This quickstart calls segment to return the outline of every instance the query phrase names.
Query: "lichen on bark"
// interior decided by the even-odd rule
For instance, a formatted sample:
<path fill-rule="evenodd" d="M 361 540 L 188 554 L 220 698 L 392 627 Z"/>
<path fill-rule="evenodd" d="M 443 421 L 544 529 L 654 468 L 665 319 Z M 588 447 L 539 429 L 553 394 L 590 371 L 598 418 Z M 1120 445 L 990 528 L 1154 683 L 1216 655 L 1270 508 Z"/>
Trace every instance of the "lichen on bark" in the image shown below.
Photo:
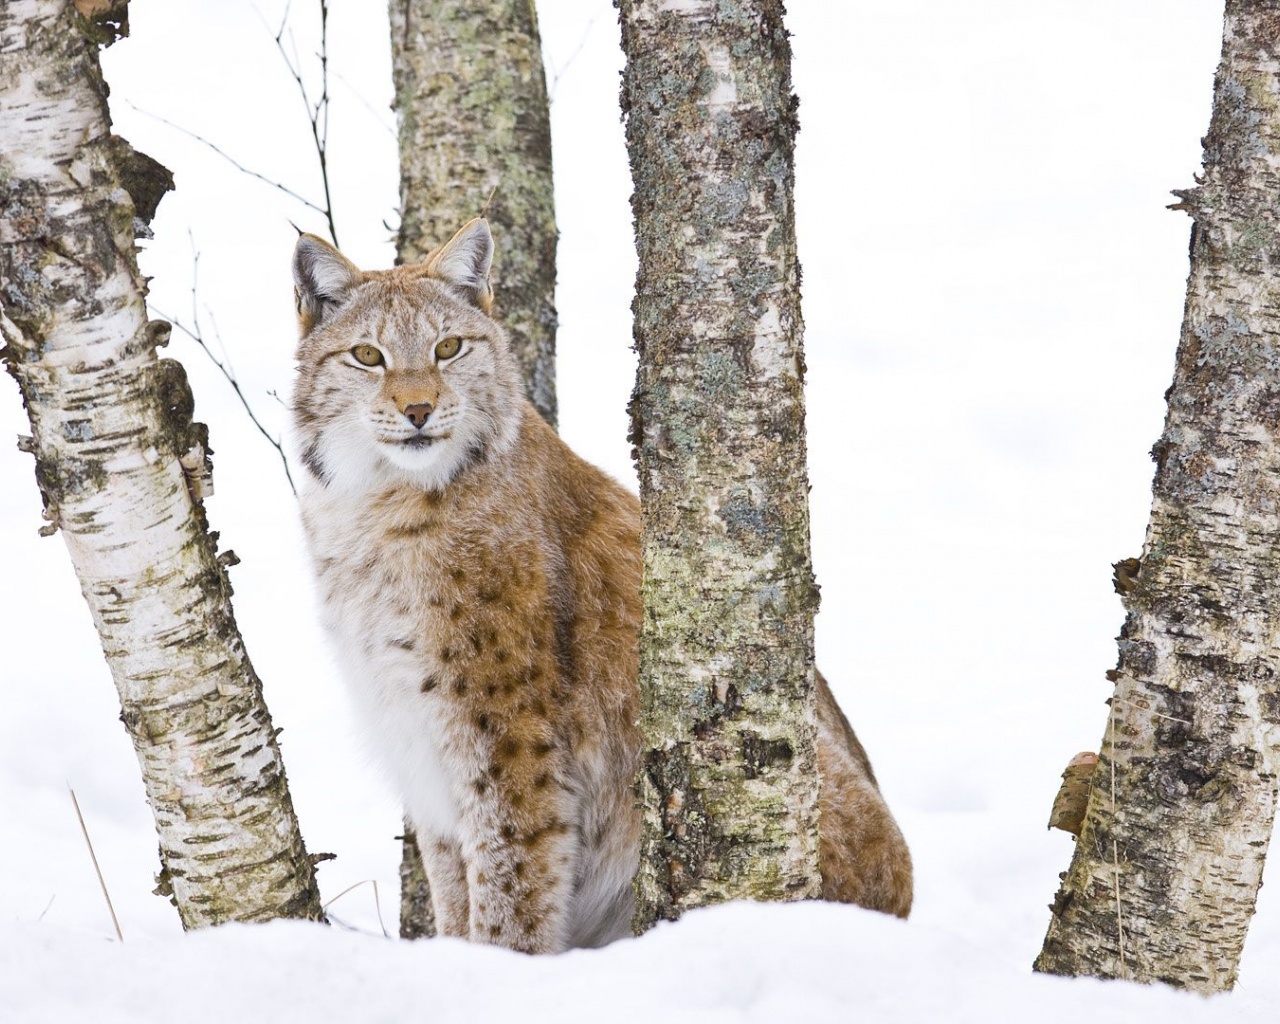
<path fill-rule="evenodd" d="M 781 3 L 771 0 L 687 0 L 679 4 L 621 0 L 622 40 L 628 62 L 621 90 L 634 187 L 632 202 L 640 267 L 633 306 L 639 367 L 630 413 L 643 508 L 645 614 L 640 638 L 643 757 L 640 780 L 645 829 L 637 887 L 637 929 L 697 905 L 734 898 L 787 899 L 817 897 L 817 770 L 814 750 L 813 617 L 818 601 L 810 563 L 804 419 L 802 335 L 792 193 L 796 101 L 791 92 L 789 47 Z"/>
<path fill-rule="evenodd" d="M 389 0 L 395 103 L 399 125 L 401 220 L 397 241 L 397 262 L 416 262 L 449 239 L 462 224 L 484 212 L 497 237 L 493 273 L 498 315 L 507 329 L 532 402 L 549 423 L 556 424 L 554 291 L 557 237 L 554 212 L 549 109 L 534 0 Z"/>
<path fill-rule="evenodd" d="M 1164 432 L 1151 453 L 1157 462 L 1151 514 L 1141 560 L 1127 568 L 1122 592 L 1127 614 L 1121 634 L 1110 716 L 1079 841 L 1056 900 L 1037 970 L 1165 982 L 1208 993 L 1231 988 L 1254 907 L 1275 814 L 1277 771 L 1280 767 L 1280 546 L 1280 356 L 1277 352 L 1275 310 L 1280 308 L 1280 201 L 1280 0 L 1227 0 L 1223 45 L 1200 186 L 1176 194 L 1194 221 L 1187 299 Z"/>
<path fill-rule="evenodd" d="M 33 433 L 24 446 L 34 454 L 47 523 L 42 532 L 62 533 L 119 693 L 124 722 L 139 759 L 160 842 L 162 890 L 173 897 L 186 928 L 235 920 L 322 916 L 311 861 L 302 845 L 273 728 L 230 608 L 229 552 L 219 557 L 193 482 L 207 469 L 208 432 L 191 418 L 193 403 L 180 365 L 155 357 L 168 329 L 145 318 L 145 281 L 137 270 L 134 238 L 164 190 L 167 171 L 112 135 L 97 51 L 102 36 L 86 14 L 62 0 L 13 0 L 0 8 L 0 311 L 6 368 L 19 384 Z M 124 25 L 124 4 L 86 5 Z"/>

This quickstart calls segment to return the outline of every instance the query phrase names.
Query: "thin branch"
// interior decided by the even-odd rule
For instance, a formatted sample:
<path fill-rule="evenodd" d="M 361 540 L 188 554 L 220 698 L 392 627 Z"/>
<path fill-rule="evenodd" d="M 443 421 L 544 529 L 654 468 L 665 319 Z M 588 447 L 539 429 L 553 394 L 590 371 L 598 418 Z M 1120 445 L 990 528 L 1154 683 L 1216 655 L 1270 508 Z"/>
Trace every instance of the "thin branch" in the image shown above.
<path fill-rule="evenodd" d="M 284 42 L 287 13 L 274 37 L 275 45 L 297 87 L 306 112 L 320 169 L 325 199 L 325 208 L 313 207 L 326 216 L 331 238 L 335 246 L 339 246 L 335 223 L 327 161 L 327 148 L 330 99 L 328 81 L 328 59 L 327 38 L 328 0 L 320 0 L 321 39 L 318 57 L 321 65 L 321 96 L 313 103 L 301 73 L 301 61 L 293 35 L 289 32 L 289 42 L 293 49 L 292 57 Z"/>
<path fill-rule="evenodd" d="M 577 46 L 559 69 L 553 72 L 552 79 L 548 91 L 548 103 L 549 107 L 554 101 L 556 92 L 561 79 L 583 50 L 598 18 L 598 14 L 589 21 Z"/>
<path fill-rule="evenodd" d="M 368 884 L 372 886 L 376 911 L 380 927 L 384 938 L 391 938 L 383 920 L 379 894 L 378 883 L 376 879 L 365 879 L 347 887 L 323 904 L 322 909 L 326 911 L 335 902 L 362 885 Z"/>
<path fill-rule="evenodd" d="M 1125 959 L 1123 911 L 1120 884 L 1120 866 L 1118 856 L 1118 845 L 1114 836 L 1117 811 L 1115 765 L 1116 750 L 1115 739 L 1115 719 L 1116 715 L 1115 702 L 1110 702 L 1108 728 L 1110 735 L 1109 741 L 1110 793 L 1111 813 L 1109 826 L 1112 831 L 1112 860 L 1120 974 L 1121 979 L 1128 977 Z"/>
<path fill-rule="evenodd" d="M 1190 726 L 1194 724 L 1192 721 L 1164 714 L 1151 710 L 1147 704 L 1141 703 L 1118 697 L 1111 698 L 1145 712 L 1155 717 L 1169 721 Z"/>
<path fill-rule="evenodd" d="M 200 143 L 221 157 L 243 173 L 275 188 L 312 210 L 333 220 L 329 211 L 279 182 L 242 164 L 219 146 L 200 135 L 164 117 L 142 109 L 130 102 L 126 101 L 131 108 L 140 114 L 158 121 Z"/>
<path fill-rule="evenodd" d="M 272 435 L 258 418 L 251 405 L 244 394 L 238 380 L 228 365 L 216 356 L 202 335 L 197 325 L 194 329 L 178 318 L 166 313 L 154 305 L 150 305 L 151 310 L 160 318 L 165 320 L 199 346 L 222 374 L 232 388 L 255 427 L 277 452 L 292 493 L 297 497 L 297 490 L 290 471 L 288 459 L 280 440 Z"/>
<path fill-rule="evenodd" d="M 231 386 L 253 424 L 279 455 L 290 488 L 296 499 L 297 491 L 291 473 L 287 457 L 280 439 L 272 435 L 258 418 L 241 387 L 215 321 L 213 325 L 214 335 L 224 358 L 217 357 L 206 340 L 201 326 L 198 294 L 200 251 L 195 247 L 194 237 L 189 233 L 192 249 L 193 270 L 191 293 L 191 326 L 149 303 L 149 307 L 156 316 L 166 321 L 198 345 Z"/>
<path fill-rule="evenodd" d="M 288 22 L 291 9 L 292 0 L 286 0 L 282 14 L 280 26 L 275 34 L 277 38 L 283 35 Z M 265 18 L 263 18 L 264 23 L 265 25 Z"/>
<path fill-rule="evenodd" d="M 384 117 L 347 78 L 340 73 L 335 71 L 334 78 L 344 86 L 350 94 L 371 116 L 379 125 L 385 131 L 394 138 L 398 136 L 395 126 Z"/>
<path fill-rule="evenodd" d="M 1121 978 L 1127 978 L 1127 971 L 1125 959 L 1124 930 L 1124 924 L 1120 886 L 1120 877 L 1117 842 L 1113 837 L 1112 844 L 1112 858 L 1114 886 L 1114 896 L 1116 908 L 1118 948 Z"/>
<path fill-rule="evenodd" d="M 247 167 L 210 140 L 161 116 L 143 110 L 132 104 L 133 109 L 182 133 L 205 146 L 245 174 L 272 186 L 325 218 L 333 245 L 338 245 L 327 159 L 330 102 L 327 34 L 328 0 L 320 0 L 320 42 L 321 94 L 314 104 L 301 72 L 302 63 L 293 34 L 288 28 L 292 1 L 287 0 L 278 29 L 272 31 L 261 11 L 257 12 L 296 85 L 306 112 L 320 169 L 324 194 L 324 206 L 315 203 L 281 183 Z M 296 497 L 297 491 L 280 438 L 273 436 L 259 419 L 240 386 L 229 355 L 214 322 L 212 331 L 224 355 L 219 359 L 206 340 L 201 326 L 198 293 L 199 254 L 193 243 L 193 276 L 190 325 L 152 306 L 152 310 L 199 346 L 227 380 L 255 427 L 277 451 L 291 490 Z"/>
<path fill-rule="evenodd" d="M 84 838 L 105 900 L 107 905 L 118 940 L 123 944 L 123 938 L 120 926 L 97 858 L 74 789 L 68 784 L 68 788 L 78 821 Z"/>

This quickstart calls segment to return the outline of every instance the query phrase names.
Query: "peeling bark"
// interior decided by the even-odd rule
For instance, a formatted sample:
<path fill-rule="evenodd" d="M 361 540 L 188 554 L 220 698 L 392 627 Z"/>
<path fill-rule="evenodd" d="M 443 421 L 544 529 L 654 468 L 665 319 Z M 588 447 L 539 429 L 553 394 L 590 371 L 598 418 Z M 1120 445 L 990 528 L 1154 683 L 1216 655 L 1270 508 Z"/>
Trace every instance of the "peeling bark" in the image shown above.
<path fill-rule="evenodd" d="M 532 402 L 549 423 L 556 424 L 554 287 L 557 236 L 554 216 L 549 111 L 534 0 L 389 0 L 393 66 L 401 164 L 401 223 L 397 241 L 398 263 L 418 262 L 471 218 L 485 213 L 498 239 L 493 275 L 498 317 L 507 329 Z"/>
<path fill-rule="evenodd" d="M 643 749 L 640 782 L 644 822 L 636 920 L 638 930 L 695 906 L 741 897 L 771 901 L 819 896 L 812 622 L 818 598 L 810 563 L 804 416 L 802 335 L 792 193 L 796 101 L 791 94 L 789 45 L 779 0 L 621 0 L 622 41 L 628 61 L 621 90 L 634 187 L 632 199 L 639 263 L 634 310 L 639 369 L 631 410 L 643 508 L 645 613 L 640 640 Z"/>
<path fill-rule="evenodd" d="M 65 0 L 10 0 L 0 8 L 0 315 L 6 367 L 19 384 L 33 432 L 22 446 L 33 453 L 49 532 L 62 532 L 118 689 L 124 722 L 137 752 L 160 840 L 160 892 L 173 897 L 186 929 L 228 921 L 322 916 L 313 870 L 298 831 L 271 722 L 230 608 L 229 551 L 219 556 L 197 496 L 209 449 L 204 425 L 191 423 L 193 400 L 180 364 L 156 358 L 156 347 L 168 340 L 168 325 L 145 318 L 145 283 L 136 266 L 134 239 L 166 186 L 167 171 L 112 135 L 96 46 L 127 21 L 123 2 L 69 5 Z"/>
<path fill-rule="evenodd" d="M 1111 711 L 1082 831 L 1059 893 L 1037 969 L 1045 972 L 1157 980 L 1207 993 L 1232 988 L 1261 878 L 1275 813 L 1280 712 L 1280 545 L 1280 355 L 1277 346 L 1280 276 L 1280 0 L 1227 0 L 1223 48 L 1200 186 L 1178 193 L 1194 221 L 1187 301 L 1164 432 L 1152 451 L 1157 464 L 1152 509 L 1142 558 L 1116 579 L 1126 607 Z"/>

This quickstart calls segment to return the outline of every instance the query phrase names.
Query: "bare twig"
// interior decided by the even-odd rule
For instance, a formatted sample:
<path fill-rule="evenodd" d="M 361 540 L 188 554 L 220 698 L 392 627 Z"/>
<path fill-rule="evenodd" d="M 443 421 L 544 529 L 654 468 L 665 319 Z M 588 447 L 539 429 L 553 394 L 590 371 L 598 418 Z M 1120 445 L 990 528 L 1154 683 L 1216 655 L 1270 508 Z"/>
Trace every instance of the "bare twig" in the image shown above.
<path fill-rule="evenodd" d="M 327 161 L 327 150 L 330 100 L 328 78 L 327 24 L 328 16 L 328 0 L 319 0 L 321 31 L 319 58 L 321 69 L 321 94 L 314 104 L 301 73 L 301 62 L 293 36 L 289 32 L 289 42 L 293 50 L 292 57 L 284 42 L 288 17 L 288 7 L 273 40 L 297 87 L 305 108 L 319 164 L 325 198 L 325 208 L 319 211 L 325 215 L 333 245 L 339 246 L 334 217 Z"/>
<path fill-rule="evenodd" d="M 1127 978 L 1124 941 L 1124 928 L 1120 881 L 1120 867 L 1118 855 L 1118 845 L 1114 837 L 1114 830 L 1116 826 L 1116 790 L 1115 767 L 1116 750 L 1115 741 L 1115 722 L 1116 710 L 1114 701 L 1110 704 L 1108 727 L 1110 734 L 1110 749 L 1109 753 L 1112 844 L 1112 863 L 1114 875 L 1114 895 L 1116 910 L 1117 936 L 1121 978 Z"/>
<path fill-rule="evenodd" d="M 340 73 L 335 71 L 334 76 L 337 81 L 344 85 L 352 97 L 368 112 L 381 128 L 394 138 L 398 135 L 395 126 L 386 119 L 355 87 L 351 82 Z"/>
<path fill-rule="evenodd" d="M 1148 705 L 1118 697 L 1113 697 L 1112 700 L 1117 700 L 1130 706 L 1145 712 L 1155 717 L 1185 725 L 1192 726 L 1193 722 L 1189 720 L 1167 715 L 1151 710 Z"/>
<path fill-rule="evenodd" d="M 597 15 L 589 21 L 577 46 L 568 57 L 563 65 L 553 72 L 550 84 L 548 88 L 548 106 L 553 103 L 557 89 L 561 79 L 583 50 L 598 17 Z"/>
<path fill-rule="evenodd" d="M 325 903 L 322 908 L 327 912 L 329 907 L 338 900 L 362 885 L 368 884 L 372 886 L 377 917 L 384 938 L 390 938 L 382 916 L 378 884 L 376 879 L 366 879 L 348 886 Z"/>
<path fill-rule="evenodd" d="M 173 326 L 197 344 L 220 371 L 233 389 L 237 397 L 256 428 L 278 453 L 291 490 L 296 498 L 297 492 L 281 440 L 271 434 L 258 418 L 243 392 L 238 380 L 229 366 L 215 355 L 202 335 L 198 327 L 194 329 L 186 324 L 181 319 L 171 316 L 153 305 L 151 309 L 159 317 L 170 322 Z"/>
<path fill-rule="evenodd" d="M 68 784 L 68 788 L 75 811 L 78 820 L 105 900 L 107 905 L 118 940 L 123 944 L 123 938 L 120 926 L 95 852 L 74 789 Z"/>
<path fill-rule="evenodd" d="M 219 146 L 200 135 L 161 116 L 144 111 L 131 104 L 135 110 L 180 132 L 207 147 L 243 173 L 272 186 L 325 218 L 333 245 L 338 245 L 327 157 L 330 106 L 328 40 L 328 0 L 319 0 L 320 20 L 320 96 L 313 102 L 302 73 L 302 62 L 293 33 L 288 29 L 292 0 L 287 0 L 278 28 L 272 30 L 262 15 L 258 12 L 297 88 L 305 109 L 319 165 L 324 195 L 324 206 L 316 203 L 281 183 L 242 164 Z M 231 386 L 258 431 L 277 451 L 290 487 L 296 498 L 297 492 L 281 440 L 270 433 L 258 418 L 241 387 L 225 348 L 221 358 L 215 354 L 205 339 L 201 325 L 197 291 L 199 252 L 194 253 L 195 272 L 193 276 L 191 322 L 187 324 L 153 306 L 156 315 L 168 320 L 174 327 L 198 344 Z M 215 322 L 213 326 L 214 335 L 221 347 L 221 339 Z"/>
<path fill-rule="evenodd" d="M 329 211 L 279 182 L 242 164 L 216 144 L 202 136 L 164 117 L 142 109 L 129 102 L 131 108 L 143 115 L 166 125 L 200 143 L 224 159 L 241 172 L 280 191 L 314 211 L 332 219 Z"/>
<path fill-rule="evenodd" d="M 288 483 L 293 494 L 297 497 L 297 490 L 291 474 L 289 463 L 280 438 L 273 436 L 258 418 L 241 387 L 215 322 L 213 324 L 214 336 L 224 354 L 223 359 L 217 356 L 204 337 L 200 319 L 198 295 L 198 274 L 200 255 L 192 238 L 193 260 L 193 272 L 191 294 L 191 326 L 151 304 L 152 311 L 197 344 L 223 375 L 234 391 L 253 424 L 278 453 Z M 270 393 L 279 400 L 274 391 Z"/>
<path fill-rule="evenodd" d="M 1125 957 L 1123 912 L 1120 889 L 1120 880 L 1117 842 L 1113 837 L 1112 844 L 1112 855 L 1114 874 L 1114 889 L 1116 906 L 1117 924 L 1118 948 L 1121 978 L 1127 978 L 1127 971 Z"/>

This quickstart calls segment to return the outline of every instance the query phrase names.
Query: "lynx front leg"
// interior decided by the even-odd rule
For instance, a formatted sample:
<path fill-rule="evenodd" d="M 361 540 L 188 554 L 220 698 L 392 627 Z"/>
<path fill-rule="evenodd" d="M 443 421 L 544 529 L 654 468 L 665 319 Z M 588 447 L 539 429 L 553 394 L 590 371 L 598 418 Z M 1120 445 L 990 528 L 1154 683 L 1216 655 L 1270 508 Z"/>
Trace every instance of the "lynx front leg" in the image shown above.
<path fill-rule="evenodd" d="M 527 953 L 557 952 L 567 948 L 570 903 L 581 843 L 577 821 L 577 799 L 568 781 L 555 742 L 544 738 L 523 743 L 510 734 L 496 745 L 494 758 L 474 805 L 476 842 L 464 850 L 470 906 L 470 936 L 473 941 L 492 943 Z"/>
<path fill-rule="evenodd" d="M 472 940 L 486 942 L 529 953 L 559 952 L 567 947 L 567 921 L 579 843 L 574 827 L 557 821 L 531 833 L 504 836 L 477 849 L 469 867 L 467 879 L 471 896 L 470 931 Z"/>
<path fill-rule="evenodd" d="M 438 840 L 419 832 L 419 846 L 430 889 L 438 936 L 467 938 L 469 934 L 469 900 L 467 876 L 460 847 L 455 843 Z"/>

